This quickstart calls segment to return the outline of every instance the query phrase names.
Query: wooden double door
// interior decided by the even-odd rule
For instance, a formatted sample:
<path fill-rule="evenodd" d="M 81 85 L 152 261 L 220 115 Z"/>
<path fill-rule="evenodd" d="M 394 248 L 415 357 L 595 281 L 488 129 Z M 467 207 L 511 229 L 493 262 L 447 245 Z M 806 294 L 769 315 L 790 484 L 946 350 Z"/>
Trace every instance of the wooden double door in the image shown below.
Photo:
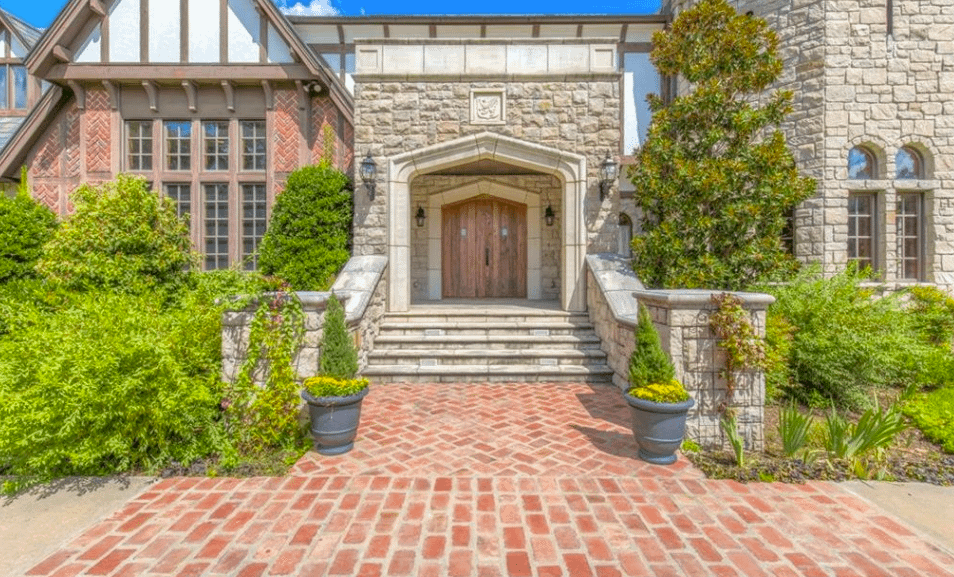
<path fill-rule="evenodd" d="M 527 242 L 526 205 L 488 196 L 475 198 L 444 206 L 442 210 L 442 292 L 444 298 L 527 298 Z"/>

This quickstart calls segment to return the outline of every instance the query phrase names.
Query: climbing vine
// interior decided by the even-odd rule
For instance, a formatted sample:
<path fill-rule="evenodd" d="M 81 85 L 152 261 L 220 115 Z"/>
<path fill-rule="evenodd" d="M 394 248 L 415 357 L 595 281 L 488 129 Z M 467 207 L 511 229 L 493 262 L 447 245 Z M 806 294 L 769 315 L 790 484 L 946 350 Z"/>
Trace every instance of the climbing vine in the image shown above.
<path fill-rule="evenodd" d="M 738 466 L 744 466 L 744 440 L 738 430 L 735 411 L 731 407 L 737 383 L 737 375 L 740 371 L 764 367 L 766 360 L 765 345 L 752 324 L 749 312 L 744 308 L 742 299 L 729 293 L 722 293 L 712 296 L 712 301 L 718 308 L 710 317 L 710 327 L 719 339 L 719 344 L 726 352 L 725 368 L 721 371 L 726 381 L 726 395 L 718 406 L 718 411 L 723 415 L 720 424 L 732 448 Z"/>
<path fill-rule="evenodd" d="M 280 281 L 275 291 L 263 294 L 245 304 L 257 305 L 250 327 L 247 355 L 234 382 L 227 388 L 222 404 L 226 416 L 227 428 L 243 450 L 257 452 L 270 447 L 290 447 L 300 440 L 302 433 L 298 422 L 299 392 L 300 388 L 292 361 L 300 348 L 304 333 L 304 316 L 299 298 L 284 281 Z"/>

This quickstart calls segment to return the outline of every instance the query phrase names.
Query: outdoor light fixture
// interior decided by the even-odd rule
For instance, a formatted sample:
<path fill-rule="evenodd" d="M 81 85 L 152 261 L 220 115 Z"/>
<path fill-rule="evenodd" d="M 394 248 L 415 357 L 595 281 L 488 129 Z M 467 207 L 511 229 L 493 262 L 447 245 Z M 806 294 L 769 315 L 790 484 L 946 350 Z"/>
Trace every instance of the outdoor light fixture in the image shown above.
<path fill-rule="evenodd" d="M 364 184 L 368 190 L 370 200 L 373 201 L 375 197 L 376 175 L 376 164 L 369 151 L 368 153 L 360 165 L 360 176 Z"/>
<path fill-rule="evenodd" d="M 416 221 L 418 227 L 423 227 L 425 223 L 426 214 L 422 206 L 419 206 L 416 213 Z"/>
<path fill-rule="evenodd" d="M 555 215 L 551 205 L 548 205 L 545 210 L 544 219 L 545 217 L 545 222 L 548 227 L 554 225 Z"/>
<path fill-rule="evenodd" d="M 618 175 L 618 166 L 614 160 L 613 161 L 608 151 L 606 157 L 602 163 L 600 169 L 600 180 L 599 184 L 600 188 L 600 200 L 603 201 L 608 193 L 613 183 L 616 179 Z"/>

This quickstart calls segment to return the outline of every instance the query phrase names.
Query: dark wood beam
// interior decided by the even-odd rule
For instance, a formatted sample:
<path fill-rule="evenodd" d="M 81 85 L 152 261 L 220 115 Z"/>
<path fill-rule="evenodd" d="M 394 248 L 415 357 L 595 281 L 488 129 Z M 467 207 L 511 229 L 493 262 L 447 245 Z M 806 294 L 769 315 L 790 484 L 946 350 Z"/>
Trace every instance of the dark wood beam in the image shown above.
<path fill-rule="evenodd" d="M 101 0 L 89 0 L 89 6 L 92 12 L 101 17 L 106 16 L 106 8 Z"/>
<path fill-rule="evenodd" d="M 53 54 L 56 59 L 62 62 L 67 63 L 72 62 L 73 58 L 73 54 L 67 49 L 61 45 L 56 45 L 53 49 Z"/>
<path fill-rule="evenodd" d="M 82 85 L 81 85 L 75 81 L 68 81 L 68 84 L 74 95 L 75 100 L 77 108 L 81 110 L 85 110 L 85 91 Z"/>
<path fill-rule="evenodd" d="M 138 81 L 147 80 L 180 82 L 184 80 L 209 81 L 219 81 L 223 78 L 229 78 L 235 82 L 244 81 L 258 82 L 262 80 L 282 81 L 313 80 L 314 76 L 303 64 L 276 64 L 212 65 L 185 65 L 175 64 L 169 65 L 103 64 L 61 64 L 52 67 L 46 79 L 51 81 L 62 80 L 93 80 Z"/>

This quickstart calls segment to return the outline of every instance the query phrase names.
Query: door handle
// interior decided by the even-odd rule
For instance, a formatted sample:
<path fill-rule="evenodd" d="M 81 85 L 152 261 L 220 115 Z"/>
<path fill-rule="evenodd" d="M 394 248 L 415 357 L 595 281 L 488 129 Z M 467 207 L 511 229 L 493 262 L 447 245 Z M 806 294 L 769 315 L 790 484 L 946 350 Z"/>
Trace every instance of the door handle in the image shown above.
<path fill-rule="evenodd" d="M 485 265 L 488 266 L 489 266 L 489 261 L 490 253 L 489 248 L 485 248 Z"/>

